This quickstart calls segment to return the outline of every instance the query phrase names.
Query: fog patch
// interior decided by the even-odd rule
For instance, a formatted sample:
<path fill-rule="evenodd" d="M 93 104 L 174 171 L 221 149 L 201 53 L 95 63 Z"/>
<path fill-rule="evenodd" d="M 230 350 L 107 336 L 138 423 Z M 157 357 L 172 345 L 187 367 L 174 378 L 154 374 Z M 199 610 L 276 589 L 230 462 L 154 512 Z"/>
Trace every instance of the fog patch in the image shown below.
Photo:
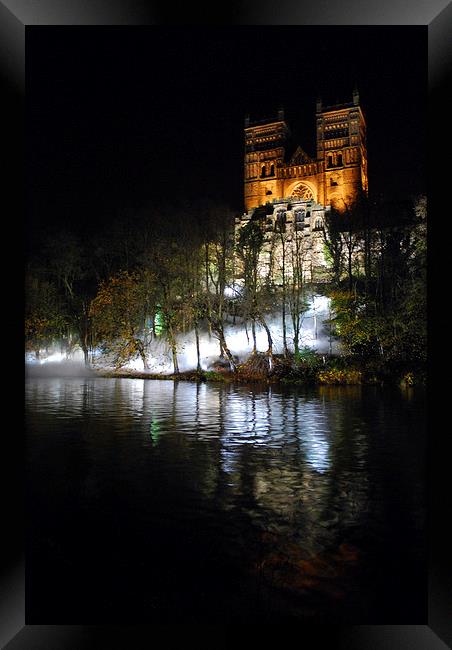
<path fill-rule="evenodd" d="M 28 353 L 26 356 L 25 371 L 26 377 L 89 377 L 94 376 L 94 372 L 85 366 L 84 357 L 82 350 L 76 348 L 70 354 L 55 350 L 41 351 L 38 359 L 35 354 Z"/>
<path fill-rule="evenodd" d="M 311 298 L 307 311 L 302 315 L 298 349 L 308 348 L 320 354 L 336 354 L 340 352 L 340 345 L 331 334 L 328 321 L 331 317 L 330 299 L 324 296 L 316 295 Z M 226 342 L 237 363 L 244 363 L 253 350 L 253 339 L 250 322 L 244 324 L 239 317 L 234 325 L 231 320 L 223 325 Z M 170 347 L 164 338 L 156 338 L 149 343 L 147 358 L 148 368 L 147 372 L 168 375 L 174 372 Z M 197 356 L 195 334 L 194 330 L 176 336 L 178 365 L 181 372 L 195 370 L 197 366 Z M 203 371 L 212 369 L 219 360 L 220 351 L 218 337 L 209 334 L 205 329 L 199 332 L 200 364 Z M 282 354 L 284 350 L 282 319 L 280 313 L 266 314 L 266 321 L 271 334 L 274 354 Z M 268 349 L 268 339 L 264 328 L 256 323 L 255 331 L 257 351 L 264 352 Z M 286 316 L 286 338 L 289 351 L 294 351 L 293 332 L 290 315 Z M 124 368 L 145 372 L 142 360 L 138 357 L 125 364 Z M 95 362 L 105 367 L 106 359 L 103 355 Z M 228 360 L 224 359 L 226 366 Z"/>
<path fill-rule="evenodd" d="M 340 354 L 340 345 L 331 334 L 328 321 L 331 317 L 330 299 L 324 296 L 316 295 L 310 299 L 308 308 L 301 318 L 301 327 L 299 339 L 299 349 L 308 348 L 320 354 Z M 73 348 L 70 353 L 58 347 L 39 353 L 39 358 L 30 353 L 26 355 L 26 375 L 36 377 L 85 377 L 94 375 L 94 371 L 85 367 L 83 352 L 79 347 Z M 138 356 L 120 367 L 126 370 L 134 370 L 143 373 L 169 375 L 174 372 L 171 349 L 164 336 L 152 338 L 147 347 L 147 367 L 145 371 L 142 359 Z M 245 323 L 239 317 L 234 324 L 231 316 L 224 326 L 226 342 L 237 363 L 244 363 L 253 351 L 253 337 L 250 323 Z M 178 364 L 181 372 L 197 370 L 197 356 L 195 331 L 176 335 Z M 208 334 L 206 322 L 199 333 L 200 364 L 203 371 L 214 369 L 220 358 L 220 349 L 218 337 Z M 273 344 L 273 354 L 280 354 L 284 353 L 282 319 L 279 311 L 265 316 Z M 117 367 L 114 355 L 96 349 L 90 352 L 90 364 L 92 368 L 100 370 L 113 370 Z M 264 328 L 257 323 L 255 329 L 257 351 L 266 352 L 268 348 L 268 338 Z M 289 351 L 294 352 L 294 337 L 290 314 L 286 315 L 286 340 Z M 224 362 L 228 365 L 225 357 Z"/>

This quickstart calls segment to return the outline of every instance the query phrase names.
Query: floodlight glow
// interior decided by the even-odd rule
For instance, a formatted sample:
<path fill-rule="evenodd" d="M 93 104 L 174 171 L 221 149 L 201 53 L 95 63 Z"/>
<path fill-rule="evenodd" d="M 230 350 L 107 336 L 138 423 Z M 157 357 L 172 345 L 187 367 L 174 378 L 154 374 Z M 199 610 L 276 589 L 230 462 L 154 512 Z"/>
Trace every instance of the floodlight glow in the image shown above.
<path fill-rule="evenodd" d="M 337 350 L 337 342 L 332 342 L 323 324 L 330 316 L 330 301 L 327 297 L 315 295 L 310 299 L 307 311 L 302 315 L 299 348 L 308 347 L 320 353 Z M 123 367 L 126 369 L 165 375 L 174 373 L 171 350 L 164 334 L 164 318 L 159 305 L 154 318 L 154 335 L 147 347 L 147 371 L 140 356 L 129 360 Z M 227 344 L 231 352 L 239 363 L 243 363 L 253 351 L 253 339 L 250 323 L 239 322 L 235 324 L 225 324 L 224 331 Z M 198 364 L 198 359 L 195 332 L 193 330 L 185 334 L 178 334 L 176 338 L 178 363 L 181 372 L 195 370 Z M 26 353 L 26 363 L 41 365 L 52 363 L 71 362 L 84 363 L 83 351 L 78 346 L 70 353 L 60 351 L 61 347 L 57 345 L 57 350 L 41 351 L 39 357 Z M 220 351 L 218 338 L 205 332 L 199 332 L 200 362 L 202 370 L 209 370 L 218 359 Z M 265 316 L 272 340 L 274 354 L 283 354 L 283 331 L 281 314 L 274 312 Z M 90 358 L 97 368 L 115 368 L 115 363 L 113 355 L 104 354 L 99 348 L 90 352 Z M 256 347 L 258 351 L 264 353 L 268 348 L 268 340 L 266 330 L 256 322 L 255 329 Z M 286 315 L 286 338 L 289 345 L 289 349 L 293 350 L 293 330 L 290 317 Z M 241 289 L 238 283 L 226 290 L 234 296 Z"/>

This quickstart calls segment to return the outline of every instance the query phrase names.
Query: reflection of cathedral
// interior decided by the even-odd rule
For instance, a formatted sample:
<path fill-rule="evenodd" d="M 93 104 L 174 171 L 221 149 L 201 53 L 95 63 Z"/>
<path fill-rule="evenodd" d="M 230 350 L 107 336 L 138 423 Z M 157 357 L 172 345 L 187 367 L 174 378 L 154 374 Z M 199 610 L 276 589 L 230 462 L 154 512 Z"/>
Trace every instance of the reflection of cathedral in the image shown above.
<path fill-rule="evenodd" d="M 284 231 L 296 233 L 305 240 L 306 258 L 305 268 L 324 267 L 322 231 L 324 213 L 332 206 L 340 210 L 351 204 L 360 190 L 367 192 L 367 169 L 366 124 L 359 102 L 359 95 L 355 89 L 352 102 L 323 108 L 321 101 L 317 100 L 316 121 L 317 132 L 316 136 L 317 148 L 316 157 L 312 158 L 299 146 L 291 146 L 289 129 L 284 119 L 284 112 L 280 109 L 276 119 L 251 123 L 248 117 L 245 122 L 244 196 L 246 213 L 236 220 L 236 227 L 240 228 L 252 219 L 259 219 L 264 226 L 267 242 L 270 238 L 270 233 L 281 230 L 280 225 L 284 223 Z"/>

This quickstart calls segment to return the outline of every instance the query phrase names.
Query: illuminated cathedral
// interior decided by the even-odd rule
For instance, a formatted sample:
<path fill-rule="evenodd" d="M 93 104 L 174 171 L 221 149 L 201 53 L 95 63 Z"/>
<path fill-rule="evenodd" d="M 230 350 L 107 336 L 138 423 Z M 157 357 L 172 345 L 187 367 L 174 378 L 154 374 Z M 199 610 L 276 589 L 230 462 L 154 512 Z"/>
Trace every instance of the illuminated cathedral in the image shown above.
<path fill-rule="evenodd" d="M 288 240 L 302 237 L 305 254 L 303 263 L 306 279 L 311 280 L 321 276 L 326 264 L 324 253 L 323 224 L 325 213 L 333 207 L 340 211 L 352 204 L 360 191 L 367 193 L 367 168 L 366 123 L 360 106 L 358 90 L 354 90 L 351 103 L 323 106 L 321 100 L 317 100 L 316 111 L 316 158 L 311 158 L 300 146 L 290 147 L 290 130 L 284 118 L 284 111 L 279 109 L 276 119 L 251 122 L 248 116 L 245 120 L 244 183 L 244 201 L 246 213 L 236 219 L 236 232 L 252 219 L 258 219 L 263 226 L 265 233 L 265 245 L 262 257 L 263 272 L 274 257 L 275 243 L 275 232 L 284 232 Z"/>

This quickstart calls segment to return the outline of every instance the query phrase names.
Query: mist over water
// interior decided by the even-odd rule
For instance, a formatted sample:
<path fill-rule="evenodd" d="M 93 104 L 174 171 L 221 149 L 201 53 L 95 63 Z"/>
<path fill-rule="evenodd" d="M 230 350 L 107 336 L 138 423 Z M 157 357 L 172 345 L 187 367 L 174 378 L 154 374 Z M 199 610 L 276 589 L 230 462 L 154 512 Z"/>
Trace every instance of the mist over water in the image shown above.
<path fill-rule="evenodd" d="M 38 359 L 33 355 L 30 354 L 26 355 L 26 363 L 25 370 L 27 378 L 73 377 L 83 377 L 85 378 L 94 376 L 94 372 L 85 366 L 83 354 L 80 349 L 76 349 L 69 357 L 63 352 L 56 352 L 54 351 L 47 355 L 43 354 L 42 358 Z"/>

